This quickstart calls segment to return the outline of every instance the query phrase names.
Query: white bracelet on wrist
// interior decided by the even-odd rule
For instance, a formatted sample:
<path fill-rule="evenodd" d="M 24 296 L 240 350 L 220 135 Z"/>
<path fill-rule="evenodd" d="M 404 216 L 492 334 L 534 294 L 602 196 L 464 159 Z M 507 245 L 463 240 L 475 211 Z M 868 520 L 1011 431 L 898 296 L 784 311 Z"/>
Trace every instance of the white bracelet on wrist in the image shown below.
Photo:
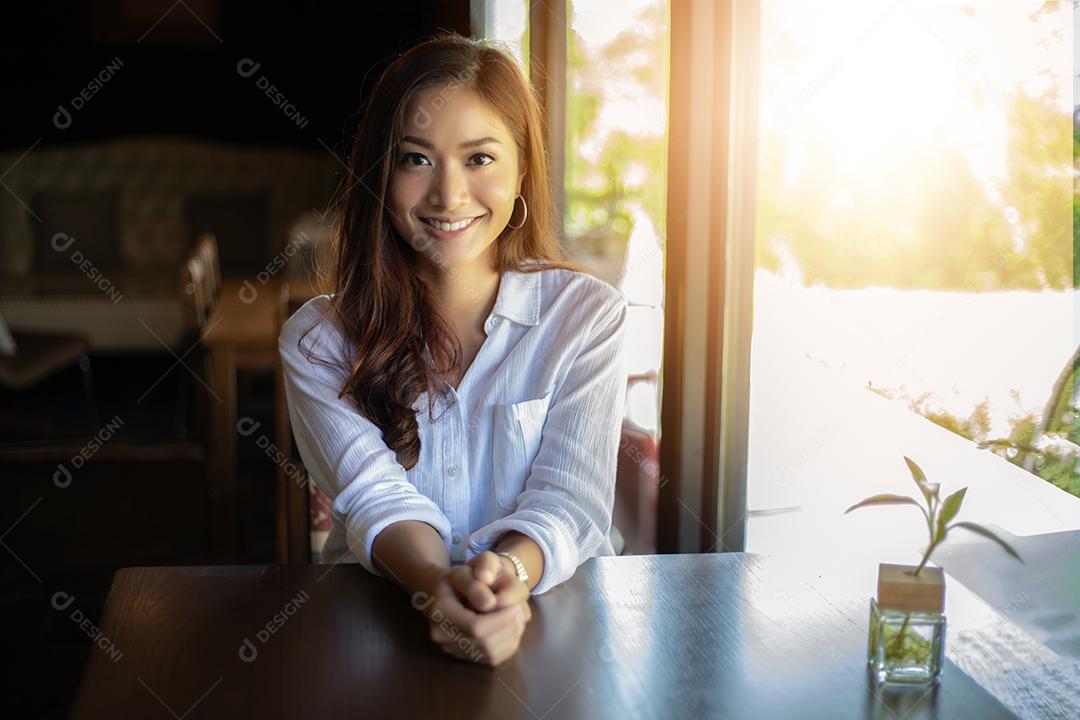
<path fill-rule="evenodd" d="M 514 567 L 517 575 L 520 580 L 527 585 L 529 578 L 528 574 L 523 564 L 517 556 L 510 552 L 503 551 L 496 554 L 510 560 Z"/>

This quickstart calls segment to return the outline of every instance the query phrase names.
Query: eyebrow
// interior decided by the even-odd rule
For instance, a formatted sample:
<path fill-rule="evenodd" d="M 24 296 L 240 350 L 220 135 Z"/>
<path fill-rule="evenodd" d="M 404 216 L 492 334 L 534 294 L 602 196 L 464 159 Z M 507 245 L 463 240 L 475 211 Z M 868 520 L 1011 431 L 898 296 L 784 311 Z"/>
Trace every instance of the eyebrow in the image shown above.
<path fill-rule="evenodd" d="M 482 138 L 471 140 L 461 143 L 459 147 L 464 148 L 473 147 L 486 144 L 500 144 L 499 140 L 493 137 L 488 136 Z M 432 150 L 434 146 L 427 140 L 414 136 L 406 135 L 401 138 L 401 142 L 407 142 L 415 144 Z"/>

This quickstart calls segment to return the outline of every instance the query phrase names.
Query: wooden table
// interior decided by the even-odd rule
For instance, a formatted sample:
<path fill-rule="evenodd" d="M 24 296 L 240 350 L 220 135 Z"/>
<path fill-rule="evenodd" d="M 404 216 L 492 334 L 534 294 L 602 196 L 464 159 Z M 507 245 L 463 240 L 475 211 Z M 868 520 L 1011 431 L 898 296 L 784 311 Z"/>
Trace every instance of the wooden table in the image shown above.
<path fill-rule="evenodd" d="M 236 562 L 243 554 L 243 544 L 238 522 L 240 509 L 237 502 L 236 461 L 237 410 L 236 389 L 238 368 L 273 370 L 277 361 L 277 342 L 279 331 L 279 309 L 289 296 L 309 299 L 314 293 L 310 283 L 296 280 L 285 281 L 272 278 L 263 283 L 251 280 L 225 279 L 218 301 L 210 314 L 202 343 L 210 351 L 214 370 L 211 385 L 214 395 L 208 454 L 208 484 L 211 496 L 212 556 L 217 562 Z M 274 430 L 268 427 L 264 433 L 271 439 L 275 438 Z"/>
<path fill-rule="evenodd" d="M 950 662 L 937 689 L 874 690 L 865 665 L 869 593 L 828 573 L 820 574 L 763 555 L 729 554 L 602 557 L 586 561 L 571 580 L 532 600 L 534 613 L 517 655 L 495 669 L 445 656 L 427 637 L 426 621 L 395 586 L 355 565 L 121 569 L 115 576 L 101 630 L 122 656 L 116 660 L 95 647 L 78 695 L 73 718 L 353 717 L 586 718 L 883 718 L 894 720 L 1014 717 L 1004 706 Z"/>
<path fill-rule="evenodd" d="M 1021 563 L 1002 552 L 995 544 L 983 541 L 945 544 L 937 559 L 938 564 L 989 603 L 1008 615 L 1013 621 L 1060 656 L 1080 659 L 1080 531 L 1074 530 L 1030 536 L 1007 536 L 1007 540 L 1019 553 L 1025 562 Z"/>

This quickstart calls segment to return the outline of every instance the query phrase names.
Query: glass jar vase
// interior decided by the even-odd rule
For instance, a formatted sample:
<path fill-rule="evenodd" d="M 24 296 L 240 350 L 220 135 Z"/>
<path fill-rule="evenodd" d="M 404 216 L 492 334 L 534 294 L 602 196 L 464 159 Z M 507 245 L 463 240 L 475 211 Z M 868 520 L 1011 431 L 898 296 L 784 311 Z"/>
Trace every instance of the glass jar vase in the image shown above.
<path fill-rule="evenodd" d="M 917 567 L 886 563 L 880 563 L 876 597 L 871 598 L 868 647 L 868 664 L 875 683 L 935 684 L 940 680 L 943 664 L 946 623 L 945 614 L 945 574 L 940 568 L 921 565 Z"/>
<path fill-rule="evenodd" d="M 946 616 L 941 612 L 907 611 L 879 607 L 876 598 L 871 598 L 870 605 L 868 660 L 874 683 L 935 684 L 940 680 L 943 666 L 946 625 Z"/>

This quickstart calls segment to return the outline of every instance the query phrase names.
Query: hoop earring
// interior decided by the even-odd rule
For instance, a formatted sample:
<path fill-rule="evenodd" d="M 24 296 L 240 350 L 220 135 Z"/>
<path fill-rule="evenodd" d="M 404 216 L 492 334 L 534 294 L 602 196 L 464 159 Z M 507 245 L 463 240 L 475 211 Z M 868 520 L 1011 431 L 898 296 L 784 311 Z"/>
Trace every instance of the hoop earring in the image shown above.
<path fill-rule="evenodd" d="M 523 196 L 519 194 L 515 198 L 515 207 L 516 205 L 516 201 L 519 197 L 522 202 L 524 214 L 521 222 L 517 225 L 508 224 L 507 226 L 513 229 L 519 229 L 524 226 L 528 216 L 528 211 L 527 204 Z"/>

